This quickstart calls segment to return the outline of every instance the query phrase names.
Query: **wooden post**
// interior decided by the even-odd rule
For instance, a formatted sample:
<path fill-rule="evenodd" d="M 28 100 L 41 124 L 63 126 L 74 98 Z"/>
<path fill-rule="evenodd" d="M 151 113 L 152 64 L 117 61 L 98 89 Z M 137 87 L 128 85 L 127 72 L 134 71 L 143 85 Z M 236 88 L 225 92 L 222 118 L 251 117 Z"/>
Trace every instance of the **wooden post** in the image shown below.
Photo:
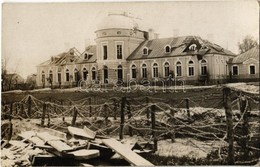
<path fill-rule="evenodd" d="M 75 126 L 76 123 L 77 113 L 78 112 L 76 107 L 74 106 L 73 112 L 73 116 L 71 124 L 73 126 Z"/>
<path fill-rule="evenodd" d="M 17 102 L 16 102 L 15 115 L 18 115 L 18 109 L 19 105 L 18 107 L 19 103 Z"/>
<path fill-rule="evenodd" d="M 92 105 L 91 107 L 92 103 L 91 97 L 89 97 L 88 101 L 89 99 L 89 117 L 93 116 L 92 115 Z"/>
<path fill-rule="evenodd" d="M 115 97 L 113 100 L 114 106 L 114 120 L 118 119 L 117 118 L 117 105 Z"/>
<path fill-rule="evenodd" d="M 30 119 L 31 117 L 31 112 L 32 102 L 31 95 L 29 95 L 28 98 L 28 115 Z"/>
<path fill-rule="evenodd" d="M 106 108 L 108 108 L 107 104 L 104 104 L 104 109 L 105 123 L 106 127 L 108 124 L 108 109 Z"/>
<path fill-rule="evenodd" d="M 249 108 L 247 99 L 245 97 L 241 97 L 240 102 L 240 110 L 242 115 L 244 113 L 243 117 L 242 132 L 243 135 L 241 141 L 241 146 L 244 152 L 244 156 L 242 156 L 246 159 L 244 160 L 248 160 L 249 156 L 248 142 L 249 138 L 249 127 L 248 108 Z"/>
<path fill-rule="evenodd" d="M 150 116 L 150 111 L 148 107 L 146 111 L 146 116 L 148 120 L 147 123 L 149 126 L 150 124 L 149 120 Z M 149 99 L 150 98 L 146 97 L 146 101 L 147 107 L 149 104 Z"/>
<path fill-rule="evenodd" d="M 46 110 L 46 103 L 43 103 L 43 109 L 41 119 L 41 126 L 44 127 L 45 118 Z"/>
<path fill-rule="evenodd" d="M 155 117 L 155 105 L 152 105 L 151 108 L 151 123 L 152 133 L 154 144 L 153 152 L 156 152 L 157 150 L 157 140 L 155 130 L 156 126 Z"/>
<path fill-rule="evenodd" d="M 62 121 L 65 122 L 65 116 L 63 114 Z M 61 105 L 63 108 L 63 100 L 61 100 Z"/>
<path fill-rule="evenodd" d="M 231 106 L 231 99 L 230 94 L 231 96 L 231 92 L 230 88 L 224 88 L 223 91 L 223 99 L 225 111 L 226 116 L 227 132 L 227 137 L 229 145 L 228 154 L 228 165 L 234 165 L 235 160 L 234 159 L 234 151 L 233 140 L 234 142 L 233 129 L 232 113 Z"/>
<path fill-rule="evenodd" d="M 189 99 L 187 98 L 185 99 L 186 103 L 187 115 L 190 119 L 190 114 L 189 103 Z"/>
<path fill-rule="evenodd" d="M 131 109 L 130 103 L 131 102 L 127 101 L 127 109 L 128 119 L 131 119 L 132 115 L 130 108 Z M 133 132 L 132 127 L 129 126 L 129 134 L 132 138 L 133 135 Z M 131 124 L 131 122 L 128 123 Z"/>
<path fill-rule="evenodd" d="M 9 126 L 8 137 L 8 141 L 11 140 L 13 131 L 12 120 L 12 114 L 13 106 L 13 102 L 11 102 L 10 107 L 9 119 L 8 117 L 9 121 Z"/>
<path fill-rule="evenodd" d="M 124 111 L 125 107 L 126 97 L 122 97 L 121 103 L 121 107 L 120 118 L 121 118 L 120 127 L 119 136 L 120 140 L 123 139 L 123 135 L 124 121 L 125 120 Z"/>
<path fill-rule="evenodd" d="M 23 118 L 24 114 L 24 107 L 23 103 L 20 103 L 21 107 L 20 105 L 21 111 L 21 115 Z"/>
<path fill-rule="evenodd" d="M 174 118 L 173 118 L 171 120 L 171 125 L 172 125 L 171 129 L 172 127 L 171 137 L 171 141 L 172 143 L 175 142 L 175 132 L 174 125 L 175 127 L 175 122 Z M 174 112 L 171 108 L 170 110 L 170 114 L 173 115 L 171 116 L 174 117 L 175 113 Z"/>

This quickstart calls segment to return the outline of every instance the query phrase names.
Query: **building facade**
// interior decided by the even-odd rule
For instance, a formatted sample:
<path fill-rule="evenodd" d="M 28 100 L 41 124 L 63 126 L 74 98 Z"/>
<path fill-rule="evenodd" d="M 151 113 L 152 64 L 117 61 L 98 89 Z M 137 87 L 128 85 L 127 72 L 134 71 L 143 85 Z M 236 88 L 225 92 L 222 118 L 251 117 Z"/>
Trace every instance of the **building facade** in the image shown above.
<path fill-rule="evenodd" d="M 62 87 L 77 86 L 81 80 L 88 83 L 111 84 L 122 84 L 133 81 L 141 85 L 145 80 L 153 83 L 171 79 L 181 80 L 193 84 L 212 84 L 226 80 L 229 74 L 229 68 L 227 63 L 230 59 L 235 57 L 235 54 L 219 46 L 197 36 L 186 36 L 166 38 L 158 38 L 158 35 L 151 29 L 146 30 L 140 26 L 135 18 L 134 18 L 125 13 L 121 14 L 109 14 L 97 27 L 96 34 L 95 45 L 88 46 L 82 54 L 76 48 L 72 48 L 68 51 L 53 57 L 37 66 L 37 83 L 38 87 Z"/>

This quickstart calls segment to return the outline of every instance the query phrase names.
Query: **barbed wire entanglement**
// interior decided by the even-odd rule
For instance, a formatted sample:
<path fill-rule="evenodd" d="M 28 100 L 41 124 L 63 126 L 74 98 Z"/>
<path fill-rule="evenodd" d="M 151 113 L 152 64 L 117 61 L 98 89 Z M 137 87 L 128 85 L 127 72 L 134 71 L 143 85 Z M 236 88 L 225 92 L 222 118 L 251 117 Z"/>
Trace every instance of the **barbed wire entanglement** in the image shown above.
<path fill-rule="evenodd" d="M 218 89 L 214 89 L 209 94 L 178 99 L 172 98 L 160 98 L 151 96 L 139 97 L 121 97 L 105 98 L 99 97 L 99 101 L 92 97 L 88 97 L 75 101 L 67 99 L 63 100 L 51 97 L 47 97 L 39 99 L 31 95 L 26 95 L 19 101 L 8 104 L 2 104 L 1 109 L 2 119 L 10 122 L 14 119 L 38 119 L 39 126 L 60 130 L 65 130 L 69 126 L 74 126 L 81 127 L 86 126 L 100 135 L 108 135 L 115 136 L 119 135 L 121 139 L 126 135 L 140 135 L 148 141 L 152 141 L 156 144 L 159 140 L 170 139 L 174 143 L 176 138 L 196 138 L 203 141 L 211 140 L 223 143 L 220 147 L 216 148 L 218 157 L 222 159 L 224 155 L 229 157 L 230 164 L 245 164 L 245 162 L 255 162 L 260 156 L 260 123 L 259 119 L 260 115 L 259 110 L 252 106 L 259 106 L 259 95 L 258 97 L 235 90 L 231 90 L 227 97 L 224 90 Z M 2 138 L 10 138 L 10 128 L 6 124 L 2 124 Z M 203 150 L 212 144 L 205 142 L 205 148 L 200 145 L 199 149 Z M 206 107 L 200 105 L 207 100 Z M 229 127 L 228 121 L 231 121 L 231 130 Z M 227 116 L 230 109 L 231 117 Z M 233 152 L 228 150 L 232 146 Z"/>

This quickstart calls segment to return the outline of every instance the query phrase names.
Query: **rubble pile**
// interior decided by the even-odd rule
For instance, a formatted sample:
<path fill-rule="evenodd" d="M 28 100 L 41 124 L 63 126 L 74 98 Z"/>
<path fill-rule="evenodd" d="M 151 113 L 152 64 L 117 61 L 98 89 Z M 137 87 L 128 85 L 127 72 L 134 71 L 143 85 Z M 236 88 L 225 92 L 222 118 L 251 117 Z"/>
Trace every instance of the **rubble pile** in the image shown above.
<path fill-rule="evenodd" d="M 75 166 L 93 166 L 92 161 L 96 159 L 109 159 L 116 154 L 121 158 L 125 159 L 128 165 L 141 165 L 143 164 L 151 166 L 152 164 L 137 154 L 138 153 L 149 152 L 150 150 L 145 149 L 136 143 L 129 145 L 123 144 L 117 140 L 98 135 L 93 131 L 85 127 L 83 129 L 70 126 L 66 128 L 68 133 L 64 133 L 59 131 L 47 128 L 44 129 L 39 132 L 33 131 L 24 131 L 19 134 L 17 140 L 3 141 L 1 145 L 2 150 L 1 159 L 2 161 L 1 166 L 5 167 L 16 166 L 50 166 L 61 165 L 68 166 L 66 165 Z M 132 155 L 135 159 L 128 159 L 127 153 Z"/>

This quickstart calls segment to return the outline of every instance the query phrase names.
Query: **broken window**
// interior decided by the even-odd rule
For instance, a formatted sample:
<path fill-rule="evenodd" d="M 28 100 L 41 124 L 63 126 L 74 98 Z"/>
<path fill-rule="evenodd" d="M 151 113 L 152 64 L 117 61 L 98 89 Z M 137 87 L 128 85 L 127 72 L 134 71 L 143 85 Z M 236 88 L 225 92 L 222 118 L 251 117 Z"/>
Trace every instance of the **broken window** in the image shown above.
<path fill-rule="evenodd" d="M 155 78 L 159 77 L 158 72 L 158 65 L 159 64 L 155 63 L 153 65 L 153 77 Z"/>
<path fill-rule="evenodd" d="M 191 59 L 188 64 L 188 76 L 194 76 L 194 63 Z"/>
<path fill-rule="evenodd" d="M 249 70 L 249 74 L 251 75 L 255 74 L 255 65 L 250 65 Z"/>
<path fill-rule="evenodd" d="M 235 64 L 232 68 L 233 75 L 238 75 L 238 66 L 236 65 Z"/>
<path fill-rule="evenodd" d="M 176 64 L 176 75 L 178 76 L 182 76 L 182 66 L 180 61 L 179 60 Z"/>
<path fill-rule="evenodd" d="M 88 72 L 85 67 L 84 69 L 83 67 L 83 80 L 87 80 Z"/>
<path fill-rule="evenodd" d="M 189 46 L 189 50 L 194 51 L 196 50 L 197 46 L 196 44 L 193 44 Z"/>
<path fill-rule="evenodd" d="M 143 78 L 147 78 L 147 68 L 146 64 L 143 64 L 142 67 L 142 76 Z"/>

